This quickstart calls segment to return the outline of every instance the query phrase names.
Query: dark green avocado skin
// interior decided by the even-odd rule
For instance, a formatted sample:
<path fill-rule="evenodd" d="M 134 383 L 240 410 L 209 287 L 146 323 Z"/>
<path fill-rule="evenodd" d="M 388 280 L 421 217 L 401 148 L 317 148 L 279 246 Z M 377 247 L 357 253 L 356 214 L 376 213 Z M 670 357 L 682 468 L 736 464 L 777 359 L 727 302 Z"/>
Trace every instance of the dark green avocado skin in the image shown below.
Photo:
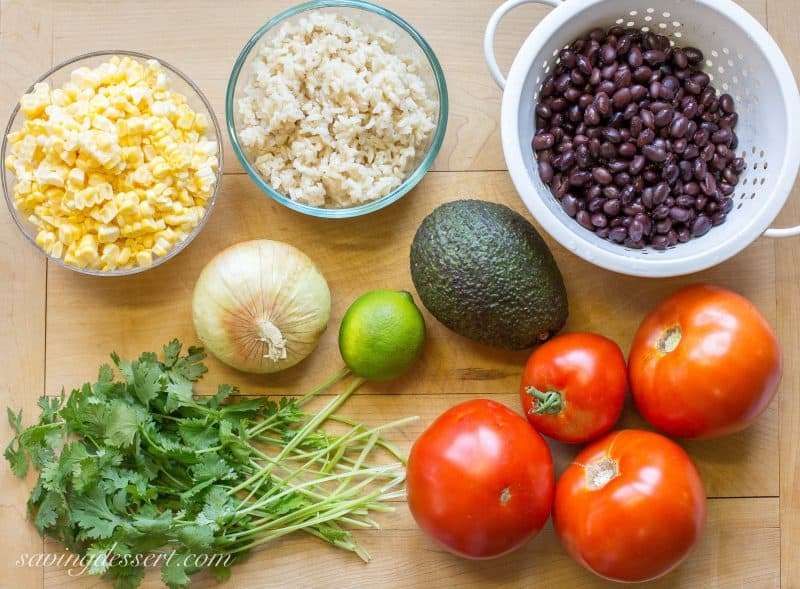
<path fill-rule="evenodd" d="M 562 276 L 548 247 L 534 227 L 524 217 L 503 205 L 477 200 L 457 200 L 440 206 L 424 219 L 413 240 L 410 257 L 412 278 L 421 300 L 426 308 L 448 328 L 466 337 L 491 346 L 517 350 L 531 347 L 547 339 L 564 326 L 568 315 L 567 295 Z"/>

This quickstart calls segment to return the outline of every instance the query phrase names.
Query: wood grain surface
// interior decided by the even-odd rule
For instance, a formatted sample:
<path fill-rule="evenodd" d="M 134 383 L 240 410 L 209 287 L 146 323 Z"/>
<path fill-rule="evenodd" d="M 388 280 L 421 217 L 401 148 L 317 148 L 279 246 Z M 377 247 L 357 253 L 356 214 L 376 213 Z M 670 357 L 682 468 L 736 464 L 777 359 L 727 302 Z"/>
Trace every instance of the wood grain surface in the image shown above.
<path fill-rule="evenodd" d="M 91 379 L 113 349 L 124 356 L 158 348 L 172 337 L 195 341 L 189 300 L 199 270 L 221 249 L 248 238 L 271 238 L 298 245 L 314 259 L 330 283 L 333 296 L 331 326 L 312 357 L 282 374 L 265 377 L 246 376 L 209 359 L 210 372 L 200 391 L 208 392 L 220 382 L 237 383 L 246 394 L 292 394 L 303 392 L 340 367 L 335 330 L 346 307 L 361 292 L 378 287 L 413 290 L 408 267 L 408 246 L 421 220 L 438 204 L 458 198 L 475 197 L 504 203 L 528 216 L 506 173 L 498 128 L 501 94 L 486 71 L 481 48 L 484 26 L 499 0 L 387 0 L 382 3 L 409 19 L 435 48 L 447 76 L 452 106 L 446 140 L 433 170 L 413 192 L 393 206 L 358 220 L 321 220 L 291 212 L 265 196 L 246 177 L 228 148 L 220 202 L 202 233 L 182 254 L 163 266 L 137 276 L 115 279 L 90 278 L 46 263 L 19 233 L 4 208 L 0 213 L 0 301 L 3 323 L 0 332 L 0 404 L 31 409 L 43 391 L 53 394 Z M 800 588 L 800 388 L 800 239 L 775 242 L 761 238 L 735 258 L 709 271 L 677 279 L 647 280 L 621 276 L 589 265 L 549 240 L 566 281 L 570 300 L 569 330 L 602 331 L 626 349 L 642 316 L 665 295 L 686 283 L 709 282 L 729 287 L 751 299 L 778 330 L 785 352 L 785 374 L 778 401 L 748 431 L 717 441 L 684 443 L 701 471 L 710 499 L 708 529 L 700 547 L 687 563 L 652 587 L 721 588 Z M 5 0 L 0 5 L 0 113 L 9 113 L 22 91 L 51 64 L 85 51 L 114 48 L 138 50 L 160 57 L 187 73 L 209 96 L 219 119 L 224 120 L 224 92 L 231 66 L 248 36 L 263 22 L 293 3 L 279 0 L 193 1 L 136 0 L 92 1 Z M 493 562 L 469 562 L 447 555 L 417 530 L 404 503 L 397 502 L 397 512 L 380 519 L 385 528 L 358 535 L 374 558 L 369 565 L 302 534 L 289 537 L 237 566 L 225 588 L 296 587 L 611 587 L 582 570 L 560 548 L 550 526 L 523 550 Z M 411 373 L 391 383 L 367 386 L 344 407 L 348 415 L 375 424 L 414 414 L 421 419 L 391 436 L 404 450 L 438 414 L 459 401 L 485 395 L 517 408 L 516 390 L 527 353 L 509 353 L 474 344 L 450 332 L 425 313 L 429 334 L 424 354 Z M 32 480 L 18 481 L 3 463 L 0 467 L 0 589 L 106 587 L 105 582 L 58 567 L 20 568 L 14 565 L 20 553 L 64 551 L 57 543 L 43 543 L 25 517 L 25 502 Z M 795 25 L 800 9 L 794 0 L 747 0 L 740 3 L 770 29 L 800 75 L 800 42 Z M 500 26 L 496 50 L 502 68 L 507 68 L 520 44 L 548 9 L 524 5 Z M 800 222 L 800 190 L 779 219 L 784 226 Z M 576 448 L 552 444 L 558 472 L 568 463 Z M 630 407 L 621 426 L 646 427 Z M 144 587 L 161 587 L 157 572 L 150 571 Z M 218 586 L 201 575 L 195 587 Z M 10 436 L 2 420 L 0 444 Z"/>

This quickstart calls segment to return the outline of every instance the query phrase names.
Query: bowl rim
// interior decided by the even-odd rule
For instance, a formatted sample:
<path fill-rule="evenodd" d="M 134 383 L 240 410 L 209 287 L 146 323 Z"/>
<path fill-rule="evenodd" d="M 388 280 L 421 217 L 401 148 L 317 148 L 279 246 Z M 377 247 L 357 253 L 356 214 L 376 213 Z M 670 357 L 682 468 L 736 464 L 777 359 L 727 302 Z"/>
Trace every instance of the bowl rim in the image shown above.
<path fill-rule="evenodd" d="M 99 57 L 127 56 L 141 60 L 154 60 L 187 83 L 201 100 L 209 115 L 214 128 L 217 146 L 218 167 L 216 173 L 216 181 L 212 193 L 207 200 L 204 215 L 183 241 L 177 244 L 164 256 L 155 258 L 150 266 L 134 266 L 130 268 L 105 271 L 69 265 L 62 259 L 49 254 L 39 245 L 23 224 L 23 220 L 10 194 L 7 179 L 8 171 L 4 164 L 8 143 L 8 136 L 19 114 L 21 106 L 18 99 L 10 116 L 4 132 L 0 146 L 1 163 L 0 180 L 5 200 L 13 221 L 28 241 L 49 260 L 62 267 L 86 275 L 109 277 L 133 275 L 152 269 L 165 263 L 178 255 L 192 242 L 205 225 L 214 208 L 222 181 L 224 152 L 222 131 L 211 103 L 195 82 L 180 70 L 167 61 L 148 54 L 136 51 L 103 49 L 79 54 L 57 64 L 38 77 L 22 94 L 27 94 L 33 91 L 35 85 L 44 81 L 65 68 L 78 62 Z"/>
<path fill-rule="evenodd" d="M 573 231 L 547 207 L 541 194 L 532 182 L 526 169 L 524 149 L 518 138 L 518 122 L 524 84 L 536 57 L 549 39 L 551 32 L 579 14 L 604 0 L 566 0 L 546 15 L 528 36 L 514 58 L 503 94 L 501 110 L 501 132 L 503 149 L 510 176 L 521 199 L 537 222 L 559 243 L 573 253 L 594 265 L 623 274 L 642 277 L 669 277 L 686 275 L 713 267 L 741 252 L 766 231 L 775 219 L 791 193 L 800 165 L 800 145 L 790 141 L 768 206 L 762 207 L 742 231 L 724 241 L 718 241 L 700 253 L 680 258 L 666 259 L 658 256 L 630 257 L 625 255 L 621 246 L 619 253 L 599 248 L 580 233 Z M 722 14 L 745 29 L 759 47 L 775 57 L 771 61 L 776 72 L 785 108 L 784 114 L 788 129 L 796 128 L 799 117 L 800 97 L 795 78 L 784 55 L 766 29 L 748 12 L 730 0 L 692 0 Z"/>
<path fill-rule="evenodd" d="M 414 188 L 429 170 L 440 150 L 446 131 L 449 112 L 449 101 L 445 76 L 440 63 L 432 48 L 410 23 L 395 13 L 383 7 L 364 0 L 311 0 L 283 11 L 270 19 L 253 34 L 244 46 L 234 64 L 227 86 L 225 104 L 226 125 L 234 153 L 249 177 L 264 192 L 281 204 L 300 213 L 321 218 L 352 218 L 379 210 L 395 202 Z M 233 109 L 235 88 L 245 62 L 252 51 L 266 33 L 287 19 L 301 13 L 320 8 L 355 8 L 376 14 L 389 20 L 402 29 L 415 41 L 425 55 L 433 71 L 439 97 L 439 114 L 434 135 L 425 155 L 413 171 L 399 186 L 383 197 L 358 206 L 346 208 L 332 208 L 316 207 L 297 202 L 273 189 L 251 164 L 238 140 Z"/>

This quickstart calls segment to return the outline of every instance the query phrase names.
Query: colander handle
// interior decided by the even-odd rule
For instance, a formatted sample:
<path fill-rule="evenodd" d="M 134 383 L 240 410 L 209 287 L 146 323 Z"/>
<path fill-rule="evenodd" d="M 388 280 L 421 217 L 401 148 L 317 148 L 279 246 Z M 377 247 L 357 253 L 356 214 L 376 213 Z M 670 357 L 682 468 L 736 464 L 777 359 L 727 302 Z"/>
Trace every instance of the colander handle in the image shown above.
<path fill-rule="evenodd" d="M 764 232 L 764 236 L 772 238 L 777 238 L 794 237 L 800 235 L 800 226 L 793 226 L 795 227 L 783 228 L 772 228 L 768 229 Z"/>
<path fill-rule="evenodd" d="M 486 61 L 491 75 L 500 88 L 504 89 L 506 81 L 498 66 L 494 51 L 494 42 L 497 28 L 499 23 L 506 14 L 513 9 L 523 4 L 532 3 L 536 3 L 556 7 L 562 3 L 562 0 L 507 0 L 495 10 L 488 22 L 484 37 L 484 52 Z"/>

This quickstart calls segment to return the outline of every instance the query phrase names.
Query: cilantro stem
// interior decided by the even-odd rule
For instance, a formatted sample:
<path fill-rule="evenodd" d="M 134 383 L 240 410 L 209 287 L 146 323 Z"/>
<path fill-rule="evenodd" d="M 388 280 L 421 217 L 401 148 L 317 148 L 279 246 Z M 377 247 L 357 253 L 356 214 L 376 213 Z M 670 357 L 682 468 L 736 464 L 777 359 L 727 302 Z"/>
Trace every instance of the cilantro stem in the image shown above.
<path fill-rule="evenodd" d="M 282 461 L 290 452 L 296 448 L 309 433 L 313 431 L 346 401 L 366 380 L 358 376 L 348 387 L 343 393 L 335 397 L 327 404 L 325 408 L 316 415 L 304 425 L 278 455 L 275 459 L 276 463 Z M 261 473 L 258 473 L 231 490 L 228 494 L 233 495 L 248 487 L 261 477 L 268 475 L 272 467 L 268 465 Z"/>

